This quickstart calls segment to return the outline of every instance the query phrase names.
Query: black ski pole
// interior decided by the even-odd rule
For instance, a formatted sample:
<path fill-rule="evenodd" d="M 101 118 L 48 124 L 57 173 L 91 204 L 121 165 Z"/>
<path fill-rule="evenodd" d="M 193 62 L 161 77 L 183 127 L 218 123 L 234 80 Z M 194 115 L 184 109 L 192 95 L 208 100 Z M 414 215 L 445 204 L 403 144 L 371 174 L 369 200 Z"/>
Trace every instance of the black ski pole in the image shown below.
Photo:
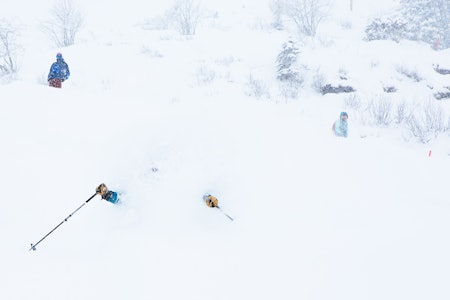
<path fill-rule="evenodd" d="M 31 249 L 30 247 L 29 251 L 31 250 L 35 251 L 36 250 L 36 246 L 40 243 L 48 236 L 60 226 L 65 222 L 74 214 L 79 210 L 87 203 L 97 195 L 97 193 L 96 193 L 93 195 L 88 199 L 79 207 L 73 212 L 68 216 L 54 228 L 42 238 L 35 244 L 31 244 Z"/>
<path fill-rule="evenodd" d="M 218 206 L 216 206 L 222 213 L 232 221 L 233 221 L 233 218 L 231 217 L 226 213 Z"/>

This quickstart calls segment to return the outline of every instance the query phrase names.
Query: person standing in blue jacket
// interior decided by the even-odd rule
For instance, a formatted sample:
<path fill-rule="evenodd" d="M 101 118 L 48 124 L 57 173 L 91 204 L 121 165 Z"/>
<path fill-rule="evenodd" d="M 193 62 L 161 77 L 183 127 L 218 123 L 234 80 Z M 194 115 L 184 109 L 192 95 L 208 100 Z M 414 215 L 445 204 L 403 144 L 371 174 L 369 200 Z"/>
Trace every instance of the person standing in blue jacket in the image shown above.
<path fill-rule="evenodd" d="M 69 78 L 70 74 L 69 68 L 67 64 L 64 60 L 61 53 L 57 53 L 56 57 L 57 61 L 52 64 L 48 76 L 48 80 L 49 86 L 57 88 L 61 88 L 62 86 L 62 82 L 63 82 Z"/>
<path fill-rule="evenodd" d="M 332 130 L 335 135 L 340 137 L 344 137 L 347 138 L 348 136 L 348 121 L 347 123 L 348 118 L 348 114 L 345 112 L 341 112 L 340 114 L 340 118 L 333 123 Z"/>

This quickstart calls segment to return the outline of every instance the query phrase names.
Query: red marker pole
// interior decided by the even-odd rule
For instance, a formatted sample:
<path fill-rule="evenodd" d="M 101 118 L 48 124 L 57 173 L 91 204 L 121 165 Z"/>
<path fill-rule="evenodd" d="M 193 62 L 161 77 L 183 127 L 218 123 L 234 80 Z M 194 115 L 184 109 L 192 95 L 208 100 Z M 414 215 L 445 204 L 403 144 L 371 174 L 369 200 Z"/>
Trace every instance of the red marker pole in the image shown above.
<path fill-rule="evenodd" d="M 432 151 L 433 150 L 429 150 L 428 155 L 428 157 L 431 157 Z"/>

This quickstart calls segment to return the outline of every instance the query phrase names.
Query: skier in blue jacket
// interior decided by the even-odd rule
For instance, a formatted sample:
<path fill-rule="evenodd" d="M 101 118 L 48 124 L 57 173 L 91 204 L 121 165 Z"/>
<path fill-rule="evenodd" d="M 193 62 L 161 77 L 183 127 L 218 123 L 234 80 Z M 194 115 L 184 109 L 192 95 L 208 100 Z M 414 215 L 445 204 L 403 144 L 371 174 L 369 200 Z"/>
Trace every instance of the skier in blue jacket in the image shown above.
<path fill-rule="evenodd" d="M 105 200 L 106 200 L 114 204 L 118 204 L 120 200 L 118 196 L 118 193 L 113 191 L 110 191 L 104 183 L 101 183 L 96 189 L 96 193 L 100 195 L 104 201 Z"/>
<path fill-rule="evenodd" d="M 63 82 L 69 78 L 70 74 L 69 68 L 67 64 L 64 60 L 61 53 L 57 53 L 56 57 L 57 61 L 52 64 L 49 72 L 48 77 L 49 86 L 59 88 L 61 88 Z"/>
<path fill-rule="evenodd" d="M 341 112 L 340 117 L 340 118 L 333 123 L 332 130 L 335 135 L 341 137 L 348 137 L 348 124 L 347 119 L 348 121 L 348 114 L 345 112 Z"/>

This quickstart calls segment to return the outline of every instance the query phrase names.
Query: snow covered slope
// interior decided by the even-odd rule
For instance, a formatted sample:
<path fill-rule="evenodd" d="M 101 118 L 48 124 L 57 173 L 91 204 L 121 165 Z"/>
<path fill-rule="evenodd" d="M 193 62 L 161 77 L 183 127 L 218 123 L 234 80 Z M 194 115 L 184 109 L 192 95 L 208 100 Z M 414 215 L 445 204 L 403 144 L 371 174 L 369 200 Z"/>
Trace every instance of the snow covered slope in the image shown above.
<path fill-rule="evenodd" d="M 183 37 L 171 30 L 143 30 L 141 25 L 145 17 L 164 13 L 165 6 L 134 0 L 127 5 L 81 0 L 89 21 L 76 45 L 62 49 L 51 48 L 43 38 L 29 36 L 23 66 L 16 80 L 0 86 L 0 178 L 2 194 L 0 221 L 2 236 L 0 294 L 2 299 L 293 299 L 448 299 L 449 240 L 445 238 L 449 227 L 448 171 L 450 166 L 450 142 L 448 131 L 426 145 L 406 137 L 404 130 L 393 125 L 382 129 L 366 123 L 362 111 L 349 109 L 349 139 L 336 139 L 330 132 L 331 124 L 345 107 L 346 95 L 319 95 L 307 84 L 296 101 L 280 97 L 276 79 L 275 59 L 289 33 L 271 30 L 269 10 L 258 1 L 205 2 L 205 7 L 217 17 L 205 19 L 192 38 Z M 377 99 L 382 80 L 389 81 L 402 54 L 405 64 L 423 74 L 434 56 L 439 60 L 445 55 L 413 43 L 367 43 L 355 38 L 361 34 L 358 18 L 352 16 L 355 27 L 328 34 L 321 32 L 322 41 L 306 41 L 302 50 L 307 65 L 331 72 L 346 69 L 360 87 L 359 95 L 365 101 Z M 30 243 L 35 243 L 90 197 L 101 182 L 124 194 L 118 207 L 95 197 L 40 244 L 35 251 L 28 251 Z M 56 53 L 61 50 L 73 73 L 60 91 L 44 85 L 48 69 Z M 393 100 L 428 100 L 429 90 L 405 79 Z M 222 209 L 235 219 L 231 222 L 218 210 L 207 207 L 201 200 L 204 192 L 217 196 Z M 264 86 L 266 93 L 260 99 L 248 95 L 250 74 Z M 363 14 L 360 1 L 354 1 L 354 13 L 361 11 L 361 18 L 377 13 L 382 6 L 366 7 Z M 36 29 L 34 16 L 24 14 L 24 22 L 29 26 L 26 35 Z M 346 18 L 346 4 L 340 3 L 343 12 L 335 11 L 330 23 Z M 44 16 L 50 3 L 36 7 L 36 15 Z M 410 66 L 409 54 L 421 57 Z M 438 103 L 447 111 L 450 103 L 443 101 Z M 372 84 L 363 78 L 378 75 Z M 18 12 L 12 4 L 7 15 Z M 28 5 L 30 1 L 17 1 L 16 5 Z M 124 10 L 123 19 L 115 17 Z"/>

